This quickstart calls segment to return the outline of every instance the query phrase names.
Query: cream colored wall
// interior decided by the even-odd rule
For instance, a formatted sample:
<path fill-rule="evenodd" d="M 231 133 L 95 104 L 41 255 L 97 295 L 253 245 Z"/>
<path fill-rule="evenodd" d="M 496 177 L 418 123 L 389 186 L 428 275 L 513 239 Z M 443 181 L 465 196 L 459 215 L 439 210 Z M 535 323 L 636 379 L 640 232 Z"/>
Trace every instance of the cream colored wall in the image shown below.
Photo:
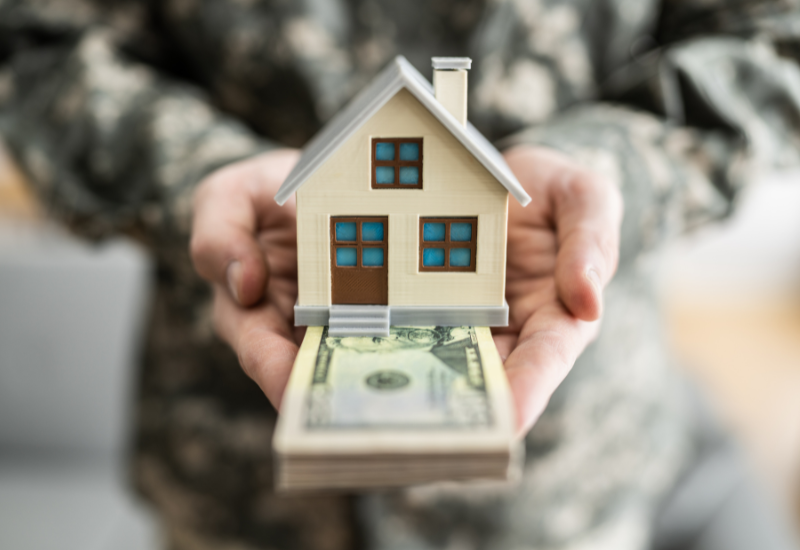
<path fill-rule="evenodd" d="M 508 192 L 408 91 L 402 90 L 341 146 L 328 161 L 313 174 L 297 193 L 299 277 L 299 305 L 331 305 L 329 218 L 338 215 L 389 215 L 388 281 L 389 289 L 389 305 L 503 305 L 505 289 L 506 235 Z M 419 218 L 427 216 L 478 216 L 477 264 L 475 273 L 420 273 L 418 269 L 419 255 Z M 423 141 L 423 189 L 371 189 L 371 138 L 376 137 L 421 137 Z"/>

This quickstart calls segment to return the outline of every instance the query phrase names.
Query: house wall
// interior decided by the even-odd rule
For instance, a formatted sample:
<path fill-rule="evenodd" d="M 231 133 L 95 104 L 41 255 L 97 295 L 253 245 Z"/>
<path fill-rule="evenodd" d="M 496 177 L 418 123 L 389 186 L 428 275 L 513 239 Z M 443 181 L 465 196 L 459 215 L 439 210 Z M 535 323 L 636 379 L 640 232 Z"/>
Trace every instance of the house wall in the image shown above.
<path fill-rule="evenodd" d="M 413 305 L 446 305 L 501 306 L 504 302 L 508 192 L 407 90 L 401 90 L 326 161 L 297 192 L 299 280 L 299 306 L 326 306 L 331 304 L 331 260 L 329 226 L 329 217 L 340 215 L 389 215 L 388 285 L 390 306 Z M 419 218 L 427 216 L 478 216 L 476 272 L 419 273 Z M 376 137 L 421 137 L 423 141 L 423 189 L 371 189 L 371 138 Z"/>

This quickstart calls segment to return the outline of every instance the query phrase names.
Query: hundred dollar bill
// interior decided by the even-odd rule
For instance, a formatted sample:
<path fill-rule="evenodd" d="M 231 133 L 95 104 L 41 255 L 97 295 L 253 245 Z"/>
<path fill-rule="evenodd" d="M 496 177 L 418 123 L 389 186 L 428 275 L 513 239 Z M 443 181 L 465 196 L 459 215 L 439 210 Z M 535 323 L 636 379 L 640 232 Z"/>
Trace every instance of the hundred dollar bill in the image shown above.
<path fill-rule="evenodd" d="M 448 479 L 505 478 L 515 447 L 512 402 L 503 368 L 488 327 L 392 327 L 388 338 L 330 337 L 326 327 L 310 327 L 300 350 L 285 394 L 274 442 L 279 464 L 278 485 L 284 487 L 344 487 L 401 485 Z"/>

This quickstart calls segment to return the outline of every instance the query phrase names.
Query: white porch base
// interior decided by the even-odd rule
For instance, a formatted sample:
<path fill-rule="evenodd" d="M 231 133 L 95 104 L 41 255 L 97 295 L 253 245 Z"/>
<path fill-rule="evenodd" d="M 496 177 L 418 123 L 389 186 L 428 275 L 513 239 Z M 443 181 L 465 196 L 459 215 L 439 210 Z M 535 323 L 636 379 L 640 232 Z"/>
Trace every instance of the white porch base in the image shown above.
<path fill-rule="evenodd" d="M 508 304 L 504 301 L 503 306 L 388 306 L 390 314 L 390 325 L 397 326 L 507 326 L 509 314 Z M 327 326 L 330 322 L 331 306 L 305 306 L 295 305 L 294 309 L 295 317 L 295 326 Z"/>

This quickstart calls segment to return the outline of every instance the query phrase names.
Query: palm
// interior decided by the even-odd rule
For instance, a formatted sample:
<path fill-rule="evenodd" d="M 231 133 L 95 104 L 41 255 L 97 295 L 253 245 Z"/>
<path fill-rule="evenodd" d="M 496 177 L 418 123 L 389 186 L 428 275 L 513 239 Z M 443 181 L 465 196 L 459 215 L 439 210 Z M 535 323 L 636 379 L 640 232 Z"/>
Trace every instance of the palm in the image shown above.
<path fill-rule="evenodd" d="M 535 190 L 527 189 L 533 200 L 525 210 L 515 203 L 509 207 L 506 297 L 509 307 L 509 326 L 494 329 L 494 339 L 499 352 L 506 366 L 518 408 L 517 415 L 520 420 L 538 416 L 546 405 L 547 394 L 530 405 L 536 408 L 528 412 L 519 408 L 526 401 L 519 391 L 529 392 L 541 383 L 535 379 L 547 374 L 561 378 L 561 373 L 547 373 L 542 370 L 552 363 L 549 350 L 540 357 L 532 370 L 526 363 L 534 350 L 532 346 L 518 351 L 519 344 L 534 339 L 541 339 L 547 336 L 550 330 L 562 329 L 579 330 L 581 323 L 566 308 L 559 298 L 555 278 L 558 243 L 557 235 L 546 202 L 541 202 Z M 522 376 L 527 380 L 515 380 Z"/>
<path fill-rule="evenodd" d="M 506 154 L 507 161 L 533 200 L 525 209 L 512 200 L 509 207 L 507 278 L 506 295 L 510 310 L 509 326 L 494 330 L 496 345 L 504 362 L 516 404 L 519 426 L 529 428 L 545 407 L 551 394 L 566 375 L 577 357 L 597 332 L 602 306 L 601 287 L 611 276 L 616 266 L 618 233 L 622 204 L 616 191 L 590 175 L 577 169 L 563 157 L 550 151 L 526 147 L 513 150 Z M 594 282 L 585 275 L 591 271 L 598 275 Z"/>
<path fill-rule="evenodd" d="M 217 331 L 236 351 L 243 369 L 260 387 L 273 404 L 279 406 L 298 348 L 306 330 L 293 327 L 293 309 L 297 296 L 296 212 L 293 199 L 282 208 L 274 202 L 273 197 L 298 157 L 297 152 L 285 150 L 267 154 L 239 163 L 211 176 L 204 187 L 212 189 L 203 197 L 200 190 L 196 203 L 211 203 L 215 212 L 223 209 L 221 202 L 237 195 L 245 195 L 243 202 L 251 206 L 234 221 L 242 230 L 254 233 L 262 265 L 246 266 L 239 286 L 238 301 L 234 300 L 229 289 L 217 276 L 214 286 L 214 318 Z M 194 233 L 203 225 L 220 227 L 221 223 L 203 223 L 200 213 L 195 214 Z M 204 274 L 198 260 L 204 253 L 192 250 L 199 271 L 207 278 L 214 280 L 213 276 Z"/>
<path fill-rule="evenodd" d="M 504 359 L 509 355 L 525 325 L 532 316 L 553 315 L 566 315 L 567 313 L 558 300 L 555 283 L 555 269 L 557 249 L 557 241 L 555 232 L 534 203 L 527 210 L 511 207 L 509 214 L 506 295 L 510 310 L 508 327 L 499 328 L 494 331 L 498 349 Z"/>
<path fill-rule="evenodd" d="M 257 241 L 266 259 L 269 270 L 269 276 L 263 301 L 250 308 L 244 310 L 234 303 L 225 289 L 217 288 L 218 302 L 223 302 L 229 316 L 238 315 L 242 336 L 246 339 L 237 348 L 242 366 L 251 378 L 256 381 L 272 403 L 278 407 L 299 347 L 306 329 L 293 327 L 293 309 L 297 296 L 297 262 L 295 209 L 293 203 L 281 209 L 277 204 L 265 212 L 264 221 L 257 235 Z"/>

